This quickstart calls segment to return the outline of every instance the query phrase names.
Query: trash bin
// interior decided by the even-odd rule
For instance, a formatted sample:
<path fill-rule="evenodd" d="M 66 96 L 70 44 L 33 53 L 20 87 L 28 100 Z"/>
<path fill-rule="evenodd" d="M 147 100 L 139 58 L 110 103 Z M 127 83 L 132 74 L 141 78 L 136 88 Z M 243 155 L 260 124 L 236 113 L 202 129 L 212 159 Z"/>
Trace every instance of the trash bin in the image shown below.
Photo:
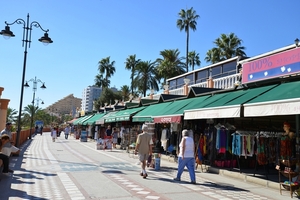
<path fill-rule="evenodd" d="M 154 162 L 154 169 L 156 170 L 160 170 L 160 161 L 161 159 L 159 154 L 155 153 L 154 156 L 155 159 L 154 160 L 155 164 Z"/>
<path fill-rule="evenodd" d="M 87 142 L 87 131 L 81 131 L 80 141 L 83 142 Z"/>

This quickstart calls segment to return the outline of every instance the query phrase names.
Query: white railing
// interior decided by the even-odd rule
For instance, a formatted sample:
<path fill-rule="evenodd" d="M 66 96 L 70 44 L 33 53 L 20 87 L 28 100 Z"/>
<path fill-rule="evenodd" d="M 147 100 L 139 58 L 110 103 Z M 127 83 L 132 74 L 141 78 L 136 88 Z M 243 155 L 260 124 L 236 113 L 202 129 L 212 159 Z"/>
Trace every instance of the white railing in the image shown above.
<path fill-rule="evenodd" d="M 184 90 L 182 86 L 181 88 L 173 89 L 174 90 L 169 90 L 169 94 L 178 95 L 183 95 L 184 94 Z"/>
<path fill-rule="evenodd" d="M 241 75 L 242 74 L 233 74 L 235 75 L 231 75 L 213 80 L 214 82 L 214 88 L 223 89 L 227 89 L 235 87 L 235 84 L 239 79 Z M 183 86 L 181 88 L 173 89 L 174 90 L 169 90 L 169 94 L 178 95 L 184 95 L 184 91 Z M 192 87 L 208 87 L 208 86 L 207 82 L 201 82 L 203 83 L 199 83 L 193 84 L 188 86 L 190 91 L 191 86 Z M 155 94 L 154 96 L 153 94 L 153 99 L 158 99 L 160 98 L 160 94 Z M 148 96 L 143 98 L 150 99 L 150 97 Z"/>
<path fill-rule="evenodd" d="M 235 74 L 233 75 L 232 75 L 216 79 L 214 79 L 214 88 L 222 89 L 226 89 L 233 88 L 235 86 L 235 82 L 238 81 L 241 75 L 239 74 Z"/>

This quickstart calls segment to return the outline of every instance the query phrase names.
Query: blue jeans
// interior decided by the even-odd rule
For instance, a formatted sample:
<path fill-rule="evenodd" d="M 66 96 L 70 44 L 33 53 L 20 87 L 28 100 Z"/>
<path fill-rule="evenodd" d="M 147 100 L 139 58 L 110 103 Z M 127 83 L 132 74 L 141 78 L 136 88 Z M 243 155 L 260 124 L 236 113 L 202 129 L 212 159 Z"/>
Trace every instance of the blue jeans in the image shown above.
<path fill-rule="evenodd" d="M 178 168 L 177 177 L 175 178 L 180 179 L 181 176 L 184 170 L 185 166 L 186 166 L 189 172 L 191 181 L 196 181 L 195 174 L 195 159 L 194 157 L 188 158 L 186 158 L 182 159 L 182 157 L 178 157 Z"/>

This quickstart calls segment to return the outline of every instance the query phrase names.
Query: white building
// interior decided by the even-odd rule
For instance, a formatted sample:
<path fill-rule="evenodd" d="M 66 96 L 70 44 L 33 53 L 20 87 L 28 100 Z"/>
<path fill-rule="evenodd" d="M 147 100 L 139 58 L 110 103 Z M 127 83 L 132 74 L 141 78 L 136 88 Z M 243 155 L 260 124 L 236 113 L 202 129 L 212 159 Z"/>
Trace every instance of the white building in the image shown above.
<path fill-rule="evenodd" d="M 85 111 L 85 113 L 93 111 L 93 104 L 94 100 L 99 98 L 102 92 L 102 89 L 100 87 L 94 86 L 89 86 L 83 90 L 82 95 L 82 101 L 81 106 L 83 111 Z"/>
<path fill-rule="evenodd" d="M 102 91 L 102 88 L 95 86 L 89 86 L 83 90 L 82 95 L 82 101 L 81 105 L 82 109 L 85 113 L 94 111 L 93 110 L 94 104 L 94 100 L 98 99 L 101 95 Z M 118 91 L 117 88 L 113 87 L 111 88 L 110 88 L 113 92 L 117 92 Z"/>

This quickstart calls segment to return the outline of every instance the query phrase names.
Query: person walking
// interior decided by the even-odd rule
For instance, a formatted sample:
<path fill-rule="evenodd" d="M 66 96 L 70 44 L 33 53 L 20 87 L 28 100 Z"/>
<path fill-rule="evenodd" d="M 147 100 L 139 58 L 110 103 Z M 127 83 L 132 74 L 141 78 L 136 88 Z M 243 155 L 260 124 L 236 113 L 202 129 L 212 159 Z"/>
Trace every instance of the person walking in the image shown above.
<path fill-rule="evenodd" d="M 70 132 L 70 128 L 69 125 L 67 126 L 66 126 L 64 130 L 65 138 L 65 139 L 69 139 L 68 138 Z"/>
<path fill-rule="evenodd" d="M 148 157 L 152 155 L 152 146 L 153 144 L 152 137 L 151 135 L 147 133 L 148 129 L 147 125 L 144 124 L 142 127 L 142 133 L 137 136 L 137 138 L 135 150 L 135 154 L 139 153 L 138 154 L 140 163 L 141 161 L 141 166 L 142 170 L 140 174 L 144 179 L 148 176 L 146 170 L 145 171 L 146 166 L 146 162 L 148 159 Z"/>
<path fill-rule="evenodd" d="M 118 137 L 119 134 L 116 128 L 114 126 L 112 135 L 113 141 L 113 148 L 116 148 Z"/>
<path fill-rule="evenodd" d="M 173 179 L 176 181 L 180 181 L 180 179 L 185 167 L 188 169 L 191 181 L 192 184 L 196 184 L 195 170 L 195 166 L 194 147 L 194 140 L 189 135 L 189 131 L 185 129 L 182 132 L 182 139 L 179 145 L 180 151 L 178 157 L 178 169 L 176 178 Z"/>
<path fill-rule="evenodd" d="M 54 127 L 51 129 L 51 133 L 52 141 L 55 142 L 55 140 L 57 137 L 57 131 Z"/>

